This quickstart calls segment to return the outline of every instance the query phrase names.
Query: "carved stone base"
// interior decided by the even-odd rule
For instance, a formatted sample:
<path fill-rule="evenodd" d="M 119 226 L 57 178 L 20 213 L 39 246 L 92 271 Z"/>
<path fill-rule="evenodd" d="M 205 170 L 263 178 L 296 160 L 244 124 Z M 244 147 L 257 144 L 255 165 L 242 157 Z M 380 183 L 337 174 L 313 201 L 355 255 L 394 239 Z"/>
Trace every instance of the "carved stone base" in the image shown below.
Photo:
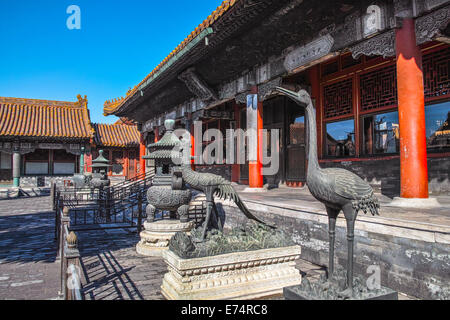
<path fill-rule="evenodd" d="M 290 287 L 284 288 L 284 296 L 286 300 L 322 300 L 322 299 L 315 297 L 315 298 L 310 296 L 306 293 L 301 290 L 298 286 L 292 286 L 294 287 Z M 389 292 L 371 295 L 371 296 L 368 295 L 361 300 L 398 300 L 398 293 L 394 291 L 390 290 L 389 291 Z"/>
<path fill-rule="evenodd" d="M 241 192 L 246 193 L 263 193 L 268 192 L 268 189 L 266 188 L 252 188 L 248 187 L 250 188 L 246 188 Z"/>
<path fill-rule="evenodd" d="M 194 221 L 183 223 L 178 220 L 160 220 L 162 221 L 148 222 L 144 223 L 145 230 L 140 234 L 141 240 L 136 246 L 136 250 L 138 254 L 145 256 L 159 257 L 162 256 L 162 252 L 168 249 L 170 239 L 178 232 L 185 232 L 189 233 L 195 226 Z"/>
<path fill-rule="evenodd" d="M 283 294 L 283 288 L 300 284 L 302 279 L 300 273 L 295 267 L 295 260 L 300 257 L 301 250 L 299 246 L 288 247 L 233 253 L 210 257 L 190 259 L 182 259 L 170 250 L 164 252 L 163 257 L 168 265 L 169 272 L 164 276 L 162 287 L 162 293 L 167 300 L 240 300 L 259 299 Z"/>
<path fill-rule="evenodd" d="M 329 280 L 323 273 L 319 279 L 311 281 L 306 277 L 303 278 L 301 285 L 284 288 L 284 296 L 286 300 L 366 300 L 398 300 L 398 293 L 386 287 L 376 287 L 374 283 L 371 285 L 373 281 L 369 282 L 363 275 L 355 275 L 353 279 L 353 290 L 347 290 L 347 271 L 343 268 L 338 267 L 331 278 Z"/>
<path fill-rule="evenodd" d="M 414 199 L 395 197 L 391 203 L 387 204 L 387 206 L 394 207 L 412 208 L 427 209 L 441 208 L 442 206 L 438 201 L 436 198 L 419 199 L 415 198 L 412 198 Z"/>

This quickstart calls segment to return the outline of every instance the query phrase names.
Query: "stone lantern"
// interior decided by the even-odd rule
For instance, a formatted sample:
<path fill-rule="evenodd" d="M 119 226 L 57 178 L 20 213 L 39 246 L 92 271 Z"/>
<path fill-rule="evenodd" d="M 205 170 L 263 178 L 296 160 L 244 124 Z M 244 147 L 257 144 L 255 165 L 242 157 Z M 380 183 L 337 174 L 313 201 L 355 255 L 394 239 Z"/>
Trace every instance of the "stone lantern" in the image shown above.
<path fill-rule="evenodd" d="M 112 166 L 110 165 L 109 164 L 109 160 L 105 158 L 103 154 L 104 152 L 105 151 L 101 150 L 100 149 L 98 158 L 97 158 L 91 162 L 93 163 L 91 166 L 93 172 L 92 175 L 91 186 L 94 188 L 102 189 L 106 187 L 110 186 L 111 183 L 108 177 L 108 168 Z"/>
<path fill-rule="evenodd" d="M 187 189 L 184 184 L 181 173 L 181 165 L 175 164 L 173 160 L 177 159 L 181 160 L 182 155 L 176 148 L 181 146 L 181 142 L 174 132 L 175 120 L 166 120 L 165 125 L 166 131 L 163 137 L 159 142 L 149 145 L 150 154 L 142 158 L 154 160 L 155 166 L 155 176 L 153 182 L 153 186 L 148 190 L 147 195 L 148 204 L 146 210 L 148 219 L 144 224 L 145 229 L 141 234 L 141 240 L 137 246 L 137 253 L 147 256 L 160 256 L 164 250 L 168 249 L 169 241 L 177 232 L 190 232 L 194 227 L 195 223 L 188 218 L 189 206 L 192 195 L 191 190 Z M 163 212 L 170 212 L 169 218 L 164 216 Z M 160 214 L 159 218 L 156 217 L 159 210 Z"/>

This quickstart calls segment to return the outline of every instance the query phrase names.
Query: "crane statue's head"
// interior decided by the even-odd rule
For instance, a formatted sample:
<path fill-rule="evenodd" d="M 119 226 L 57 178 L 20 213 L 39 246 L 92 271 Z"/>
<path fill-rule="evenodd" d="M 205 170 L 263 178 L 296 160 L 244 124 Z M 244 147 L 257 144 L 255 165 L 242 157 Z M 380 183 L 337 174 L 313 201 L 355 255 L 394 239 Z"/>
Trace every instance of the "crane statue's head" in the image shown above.
<path fill-rule="evenodd" d="M 306 90 L 302 89 L 298 92 L 296 92 L 280 87 L 276 87 L 276 91 L 290 98 L 296 102 L 298 104 L 305 104 L 307 107 L 312 106 L 312 102 L 311 98 L 309 94 Z"/>

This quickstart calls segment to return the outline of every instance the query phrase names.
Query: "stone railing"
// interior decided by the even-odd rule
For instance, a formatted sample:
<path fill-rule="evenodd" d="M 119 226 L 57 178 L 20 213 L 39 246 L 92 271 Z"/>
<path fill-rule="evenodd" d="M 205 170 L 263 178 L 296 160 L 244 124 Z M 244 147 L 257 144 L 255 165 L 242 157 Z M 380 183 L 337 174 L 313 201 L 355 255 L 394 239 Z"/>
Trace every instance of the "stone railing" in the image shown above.
<path fill-rule="evenodd" d="M 77 235 L 72 231 L 70 231 L 70 212 L 68 208 L 64 208 L 58 211 L 59 221 L 59 225 L 57 231 L 58 236 L 57 239 L 59 246 L 58 254 L 60 259 L 61 267 L 60 279 L 61 283 L 61 287 L 60 294 L 64 300 L 83 300 L 81 291 L 82 287 L 81 272 L 80 253 L 78 249 L 78 242 Z"/>

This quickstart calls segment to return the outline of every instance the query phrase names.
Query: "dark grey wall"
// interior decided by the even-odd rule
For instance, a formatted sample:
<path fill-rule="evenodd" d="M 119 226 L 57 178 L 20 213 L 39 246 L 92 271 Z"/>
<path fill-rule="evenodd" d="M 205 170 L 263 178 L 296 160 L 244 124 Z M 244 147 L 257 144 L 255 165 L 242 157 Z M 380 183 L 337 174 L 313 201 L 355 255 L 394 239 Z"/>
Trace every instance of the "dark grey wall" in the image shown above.
<path fill-rule="evenodd" d="M 369 160 L 353 162 L 325 162 L 320 164 L 324 168 L 337 167 L 349 170 L 362 177 L 372 185 L 376 191 L 392 198 L 400 195 L 400 158 L 395 159 L 383 160 Z M 429 158 L 428 162 L 429 174 L 429 185 L 430 193 L 436 195 L 445 194 L 450 195 L 450 158 Z"/>
<path fill-rule="evenodd" d="M 426 299 L 450 299 L 450 245 L 441 243 L 434 243 L 409 239 L 383 234 L 355 230 L 355 273 L 370 276 L 366 273 L 369 266 L 376 265 L 381 266 L 381 275 L 382 285 L 417 298 Z M 328 266 L 328 225 L 295 217 L 289 217 L 278 214 L 274 210 L 269 214 L 257 211 L 258 216 L 284 230 L 303 248 L 301 258 L 318 265 Z M 347 251 L 346 228 L 338 227 L 336 231 L 336 261 L 341 267 L 345 267 L 347 263 Z M 232 227 L 242 226 L 246 219 L 235 207 L 225 206 L 226 217 L 225 226 L 228 229 Z"/>

